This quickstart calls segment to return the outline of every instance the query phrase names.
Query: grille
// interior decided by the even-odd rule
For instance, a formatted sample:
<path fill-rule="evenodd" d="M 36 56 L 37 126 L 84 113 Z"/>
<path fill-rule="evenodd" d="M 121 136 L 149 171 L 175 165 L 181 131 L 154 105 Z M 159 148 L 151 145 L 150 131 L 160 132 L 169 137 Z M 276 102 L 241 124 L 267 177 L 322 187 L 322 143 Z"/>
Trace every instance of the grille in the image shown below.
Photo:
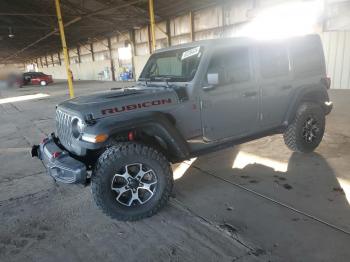
<path fill-rule="evenodd" d="M 56 130 L 58 138 L 59 138 L 61 143 L 66 149 L 71 150 L 72 148 L 73 137 L 72 132 L 72 126 L 71 121 L 72 123 L 73 116 L 70 115 L 58 109 L 56 111 Z"/>

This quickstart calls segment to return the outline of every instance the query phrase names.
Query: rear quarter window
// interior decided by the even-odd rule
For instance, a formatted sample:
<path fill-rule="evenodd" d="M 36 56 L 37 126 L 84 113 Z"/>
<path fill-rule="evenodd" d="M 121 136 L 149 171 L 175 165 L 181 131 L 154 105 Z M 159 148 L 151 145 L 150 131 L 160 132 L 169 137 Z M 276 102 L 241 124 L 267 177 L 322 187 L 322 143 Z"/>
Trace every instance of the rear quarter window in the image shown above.
<path fill-rule="evenodd" d="M 302 76 L 322 74 L 325 73 L 324 57 L 323 52 L 322 46 L 318 38 L 312 38 L 310 39 L 301 39 L 293 41 L 290 45 L 290 50 L 291 58 L 294 70 L 294 76 Z"/>
<path fill-rule="evenodd" d="M 260 70 L 262 77 L 266 78 L 270 78 L 275 77 L 288 75 L 289 71 L 289 58 L 287 49 L 284 44 L 267 44 L 259 47 L 260 66 Z"/>

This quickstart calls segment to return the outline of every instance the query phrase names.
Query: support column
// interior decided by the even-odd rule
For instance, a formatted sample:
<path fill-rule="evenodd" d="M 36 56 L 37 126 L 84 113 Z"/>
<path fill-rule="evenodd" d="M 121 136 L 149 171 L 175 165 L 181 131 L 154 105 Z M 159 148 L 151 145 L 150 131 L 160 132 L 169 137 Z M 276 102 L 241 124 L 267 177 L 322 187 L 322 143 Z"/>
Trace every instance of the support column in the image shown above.
<path fill-rule="evenodd" d="M 132 76 L 135 81 L 136 81 L 135 64 L 135 60 L 136 52 L 135 47 L 136 49 L 135 42 L 135 31 L 133 28 L 130 32 L 129 36 L 130 36 L 131 51 L 131 55 L 132 71 Z"/>
<path fill-rule="evenodd" d="M 190 37 L 192 42 L 195 41 L 195 37 L 194 32 L 195 32 L 194 25 L 194 16 L 192 11 L 191 10 L 189 14 L 190 24 Z"/>
<path fill-rule="evenodd" d="M 170 47 L 171 45 L 171 33 L 170 24 L 170 20 L 168 19 L 167 18 L 166 25 L 167 41 L 168 46 Z"/>
<path fill-rule="evenodd" d="M 61 67 L 62 64 L 60 54 L 60 52 L 57 52 L 59 64 Z"/>
<path fill-rule="evenodd" d="M 80 52 L 80 48 L 78 45 L 77 49 L 78 61 L 78 63 L 81 63 L 81 56 Z"/>
<path fill-rule="evenodd" d="M 152 50 L 151 54 L 152 53 L 155 51 L 156 47 L 156 43 L 155 28 L 155 24 L 154 7 L 154 0 L 149 0 L 149 7 L 150 25 L 151 34 Z"/>
<path fill-rule="evenodd" d="M 93 47 L 93 43 L 91 43 L 90 46 L 90 50 L 92 58 L 93 63 L 95 60 L 94 51 Z"/>
<path fill-rule="evenodd" d="M 45 60 L 46 66 L 48 69 L 48 64 L 47 55 L 45 55 Z"/>
<path fill-rule="evenodd" d="M 225 37 L 225 32 L 226 26 L 225 21 L 226 23 L 226 16 L 225 7 L 227 6 L 223 5 L 222 6 L 222 36 L 220 37 Z"/>
<path fill-rule="evenodd" d="M 151 32 L 150 26 L 149 24 L 147 27 L 148 37 L 148 41 L 149 53 L 151 54 L 153 53 L 152 48 Z"/>
<path fill-rule="evenodd" d="M 72 78 L 71 70 L 70 68 L 66 42 L 65 36 L 64 27 L 62 19 L 60 4 L 60 0 L 55 0 L 55 4 L 56 8 L 57 16 L 59 27 L 60 34 L 63 50 L 64 60 L 66 69 L 68 84 L 70 96 L 72 98 L 74 98 L 74 90 Z"/>
<path fill-rule="evenodd" d="M 133 28 L 130 32 L 131 51 L 132 53 L 132 67 L 133 79 L 136 80 L 135 69 L 135 60 L 134 60 L 136 55 L 135 44 L 135 31 Z"/>
<path fill-rule="evenodd" d="M 112 53 L 111 40 L 109 36 L 107 39 L 108 43 L 108 47 L 110 59 L 111 68 L 112 80 L 115 81 L 116 81 L 115 74 L 115 67 L 114 62 L 112 57 Z"/>

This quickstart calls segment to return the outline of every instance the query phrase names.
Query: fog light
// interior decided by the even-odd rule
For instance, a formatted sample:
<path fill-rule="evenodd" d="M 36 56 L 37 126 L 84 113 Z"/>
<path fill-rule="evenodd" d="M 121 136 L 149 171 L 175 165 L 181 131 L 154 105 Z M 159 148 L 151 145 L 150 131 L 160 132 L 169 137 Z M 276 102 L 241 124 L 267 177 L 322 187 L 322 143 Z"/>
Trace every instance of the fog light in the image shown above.
<path fill-rule="evenodd" d="M 53 167 L 55 168 L 51 168 L 50 171 L 51 176 L 55 178 L 60 176 L 61 174 L 61 170 L 57 168 Z"/>

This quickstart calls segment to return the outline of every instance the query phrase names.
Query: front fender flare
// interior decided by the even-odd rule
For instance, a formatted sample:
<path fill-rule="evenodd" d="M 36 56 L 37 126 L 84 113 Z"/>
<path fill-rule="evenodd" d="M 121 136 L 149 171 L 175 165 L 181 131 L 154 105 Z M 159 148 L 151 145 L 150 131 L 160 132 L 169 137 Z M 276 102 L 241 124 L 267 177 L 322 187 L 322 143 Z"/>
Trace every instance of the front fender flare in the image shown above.
<path fill-rule="evenodd" d="M 168 152 L 172 160 L 181 160 L 189 158 L 190 153 L 188 145 L 186 141 L 175 126 L 170 116 L 166 114 L 158 112 L 144 112 L 146 113 L 140 114 L 136 117 L 123 118 L 123 120 L 116 117 L 110 117 L 101 119 L 93 126 L 91 128 L 94 134 L 104 133 L 112 137 L 117 134 L 137 129 L 146 133 L 152 136 L 158 136 L 165 142 L 170 152 Z"/>

